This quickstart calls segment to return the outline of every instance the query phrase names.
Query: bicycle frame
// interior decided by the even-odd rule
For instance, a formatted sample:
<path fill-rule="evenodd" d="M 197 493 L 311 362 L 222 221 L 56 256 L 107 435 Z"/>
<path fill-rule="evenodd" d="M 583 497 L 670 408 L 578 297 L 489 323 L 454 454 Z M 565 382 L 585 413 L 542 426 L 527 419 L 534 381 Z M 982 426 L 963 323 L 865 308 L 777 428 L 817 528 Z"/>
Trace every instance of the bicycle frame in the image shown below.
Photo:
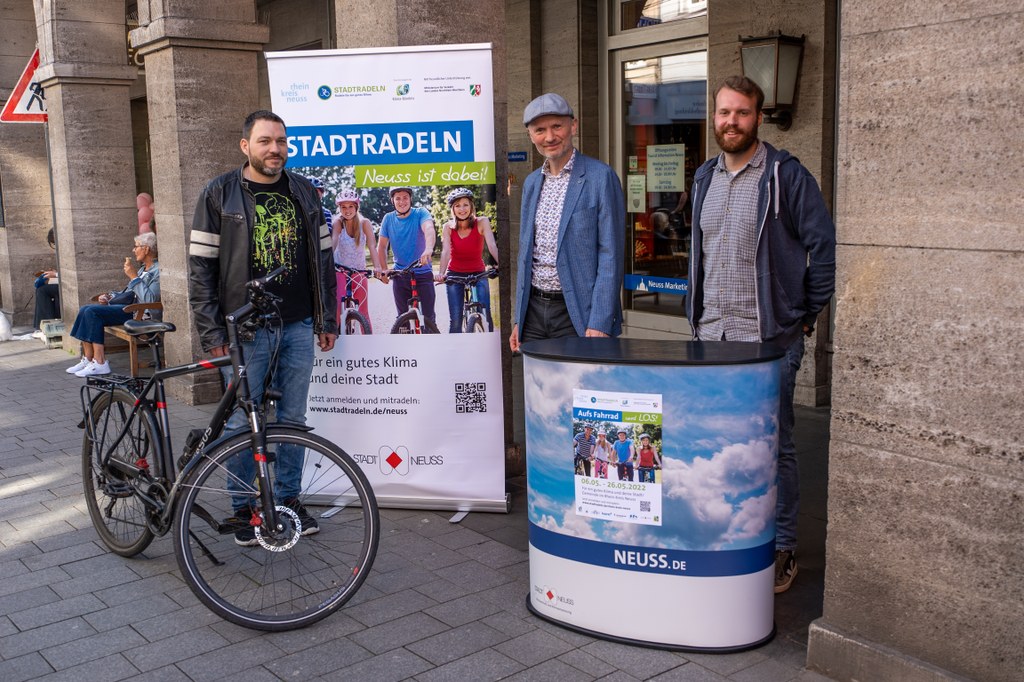
<path fill-rule="evenodd" d="M 417 280 L 413 269 L 418 266 L 418 263 L 414 263 L 402 269 L 389 271 L 389 276 L 406 276 L 410 278 L 410 290 L 411 296 L 408 303 L 409 308 L 406 312 L 414 312 L 416 316 L 416 334 L 421 334 L 424 327 L 424 318 L 421 307 Z"/>
<path fill-rule="evenodd" d="M 463 285 L 463 315 L 462 320 L 464 331 L 470 314 L 476 312 L 485 318 L 485 308 L 478 296 L 476 286 L 480 281 L 497 276 L 498 270 L 492 268 L 475 275 L 464 275 L 446 274 L 444 282 Z"/>
<path fill-rule="evenodd" d="M 91 406 L 105 393 L 112 393 L 118 386 L 126 389 L 136 400 L 121 429 L 104 452 L 99 453 L 101 467 L 115 469 L 134 479 L 150 468 L 150 463 L 143 458 L 133 464 L 112 457 L 113 453 L 128 434 L 143 405 L 156 414 L 158 437 L 154 444 L 160 475 L 152 481 L 162 488 L 167 501 L 163 503 L 135 490 L 148 506 L 159 515 L 160 528 L 165 533 L 185 474 L 197 460 L 195 456 L 211 442 L 221 436 L 236 402 L 247 413 L 264 519 L 273 528 L 279 528 L 267 463 L 265 418 L 262 411 L 251 398 L 238 327 L 258 311 L 251 302 L 225 317 L 229 344 L 228 355 L 165 369 L 162 364 L 163 331 L 154 332 L 148 339 L 152 348 L 155 369 L 152 377 L 139 389 L 140 380 L 131 378 L 113 379 L 102 377 L 90 378 L 81 390 L 85 429 L 93 444 L 98 446 L 97 424 L 93 423 Z M 232 377 L 207 426 L 197 442 L 191 443 L 182 458 L 182 465 L 180 472 L 174 460 L 164 382 L 169 378 L 229 366 L 233 367 Z M 263 395 L 268 398 L 272 393 L 268 381 Z M 153 390 L 154 400 L 148 397 Z"/>

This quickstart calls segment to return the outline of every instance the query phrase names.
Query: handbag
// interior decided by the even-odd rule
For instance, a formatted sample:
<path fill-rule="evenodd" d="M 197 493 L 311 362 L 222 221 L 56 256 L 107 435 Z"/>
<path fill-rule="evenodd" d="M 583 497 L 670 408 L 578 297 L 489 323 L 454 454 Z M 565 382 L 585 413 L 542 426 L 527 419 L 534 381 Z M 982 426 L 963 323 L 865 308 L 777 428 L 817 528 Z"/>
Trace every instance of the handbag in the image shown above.
<path fill-rule="evenodd" d="M 125 290 L 117 292 L 112 291 L 108 293 L 107 305 L 129 305 L 137 302 L 137 296 L 135 292 L 129 289 L 125 289 Z"/>

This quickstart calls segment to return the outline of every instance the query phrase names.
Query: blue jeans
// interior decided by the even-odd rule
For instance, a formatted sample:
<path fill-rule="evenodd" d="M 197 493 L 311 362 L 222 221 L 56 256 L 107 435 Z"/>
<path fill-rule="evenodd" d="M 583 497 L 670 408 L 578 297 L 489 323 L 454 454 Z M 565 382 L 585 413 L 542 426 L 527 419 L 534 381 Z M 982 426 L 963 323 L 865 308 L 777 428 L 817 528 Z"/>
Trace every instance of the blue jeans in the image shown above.
<path fill-rule="evenodd" d="M 795 421 L 794 406 L 794 390 L 796 374 L 800 367 L 804 350 L 804 337 L 800 336 L 786 350 L 782 368 L 780 384 L 779 435 L 777 473 L 776 542 L 776 550 L 795 551 L 797 544 L 797 520 L 799 509 L 799 473 L 795 447 L 792 435 Z"/>
<path fill-rule="evenodd" d="M 305 320 L 284 325 L 281 329 L 259 330 L 254 340 L 242 344 L 251 397 L 258 405 L 262 399 L 265 379 L 274 346 L 280 336 L 279 355 L 273 378 L 273 387 L 282 393 L 276 405 L 276 422 L 302 424 L 306 422 L 306 406 L 314 357 L 314 338 L 312 317 Z M 275 475 L 274 490 L 276 499 L 294 498 L 300 494 L 304 447 L 289 444 L 278 446 L 273 471 Z M 233 509 L 238 512 L 256 504 L 255 486 L 250 483 L 255 480 L 256 468 L 250 452 L 246 452 L 228 462 L 227 468 L 238 480 L 228 476 L 228 490 L 246 493 L 232 496 Z M 228 430 L 246 427 L 248 417 L 242 409 L 235 409 L 227 423 Z M 231 380 L 232 369 L 228 367 L 221 370 L 227 382 Z"/>
<path fill-rule="evenodd" d="M 421 273 L 415 273 L 420 304 L 424 318 L 436 323 L 435 310 L 435 296 L 433 274 L 429 271 Z M 398 316 L 404 313 L 409 309 L 409 302 L 412 296 L 411 291 L 411 284 L 409 276 L 398 276 L 391 280 L 393 296 Z"/>
<path fill-rule="evenodd" d="M 449 333 L 460 333 L 462 330 L 464 297 L 465 285 L 461 283 L 448 283 L 447 288 L 447 295 L 450 319 Z M 477 300 L 483 305 L 486 321 L 487 331 L 493 331 L 493 323 L 491 315 L 489 289 L 489 282 L 485 279 L 478 282 L 475 286 Z M 451 273 L 455 274 L 480 274 L 478 273 Z"/>
<path fill-rule="evenodd" d="M 639 482 L 646 482 L 655 483 L 655 469 L 652 467 L 639 467 Z"/>
<path fill-rule="evenodd" d="M 89 304 L 80 308 L 70 334 L 74 338 L 90 343 L 99 344 L 104 344 L 104 327 L 119 325 L 131 318 L 131 314 L 123 312 L 124 305 Z"/>

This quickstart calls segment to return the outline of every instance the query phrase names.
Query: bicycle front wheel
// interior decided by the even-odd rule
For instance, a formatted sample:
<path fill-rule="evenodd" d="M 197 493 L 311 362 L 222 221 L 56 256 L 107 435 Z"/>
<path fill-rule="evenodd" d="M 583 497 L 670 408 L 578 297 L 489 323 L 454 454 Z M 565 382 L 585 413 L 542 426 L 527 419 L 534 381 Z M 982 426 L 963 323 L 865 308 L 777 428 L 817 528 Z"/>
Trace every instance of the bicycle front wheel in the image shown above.
<path fill-rule="evenodd" d="M 86 506 L 94 526 L 102 542 L 114 553 L 127 557 L 134 556 L 148 547 L 154 536 L 148 523 L 149 511 L 135 491 L 135 482 L 131 476 L 111 466 L 101 465 L 104 455 L 125 428 L 136 398 L 126 391 L 116 387 L 112 392 L 105 392 L 92 402 L 82 449 L 82 476 Z M 156 425 L 152 414 L 145 406 L 141 408 L 112 453 L 110 459 L 136 466 L 141 462 L 155 462 Z"/>
<path fill-rule="evenodd" d="M 370 335 L 370 324 L 364 315 L 356 309 L 346 311 L 343 328 L 346 335 Z"/>
<path fill-rule="evenodd" d="M 407 311 L 399 316 L 394 323 L 390 332 L 392 334 L 416 334 L 423 333 L 419 326 L 416 313 L 412 311 Z"/>
<path fill-rule="evenodd" d="M 465 324 L 465 333 L 484 333 L 485 330 L 482 316 L 478 313 L 471 313 L 466 317 Z"/>
<path fill-rule="evenodd" d="M 305 627 L 335 612 L 354 595 L 366 577 L 374 560 L 379 540 L 379 516 L 375 498 L 363 473 L 348 455 L 328 441 L 310 432 L 272 425 L 267 429 L 267 464 L 274 487 L 275 506 L 282 529 L 275 532 L 263 524 L 248 432 L 232 437 L 203 456 L 185 478 L 175 516 L 175 550 L 182 575 L 196 596 L 214 612 L 233 623 L 259 630 L 279 631 Z"/>

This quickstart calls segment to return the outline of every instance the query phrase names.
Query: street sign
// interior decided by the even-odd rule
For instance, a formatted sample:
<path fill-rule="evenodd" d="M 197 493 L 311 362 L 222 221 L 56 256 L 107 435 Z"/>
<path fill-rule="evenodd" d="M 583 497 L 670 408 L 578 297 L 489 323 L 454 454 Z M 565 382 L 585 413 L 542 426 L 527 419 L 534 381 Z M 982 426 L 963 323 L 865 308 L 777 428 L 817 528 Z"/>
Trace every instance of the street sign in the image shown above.
<path fill-rule="evenodd" d="M 37 48 L 31 57 L 11 95 L 0 114 L 0 121 L 5 122 L 38 123 L 47 121 L 45 101 L 43 89 L 35 78 L 36 71 L 39 64 L 39 53 Z"/>

